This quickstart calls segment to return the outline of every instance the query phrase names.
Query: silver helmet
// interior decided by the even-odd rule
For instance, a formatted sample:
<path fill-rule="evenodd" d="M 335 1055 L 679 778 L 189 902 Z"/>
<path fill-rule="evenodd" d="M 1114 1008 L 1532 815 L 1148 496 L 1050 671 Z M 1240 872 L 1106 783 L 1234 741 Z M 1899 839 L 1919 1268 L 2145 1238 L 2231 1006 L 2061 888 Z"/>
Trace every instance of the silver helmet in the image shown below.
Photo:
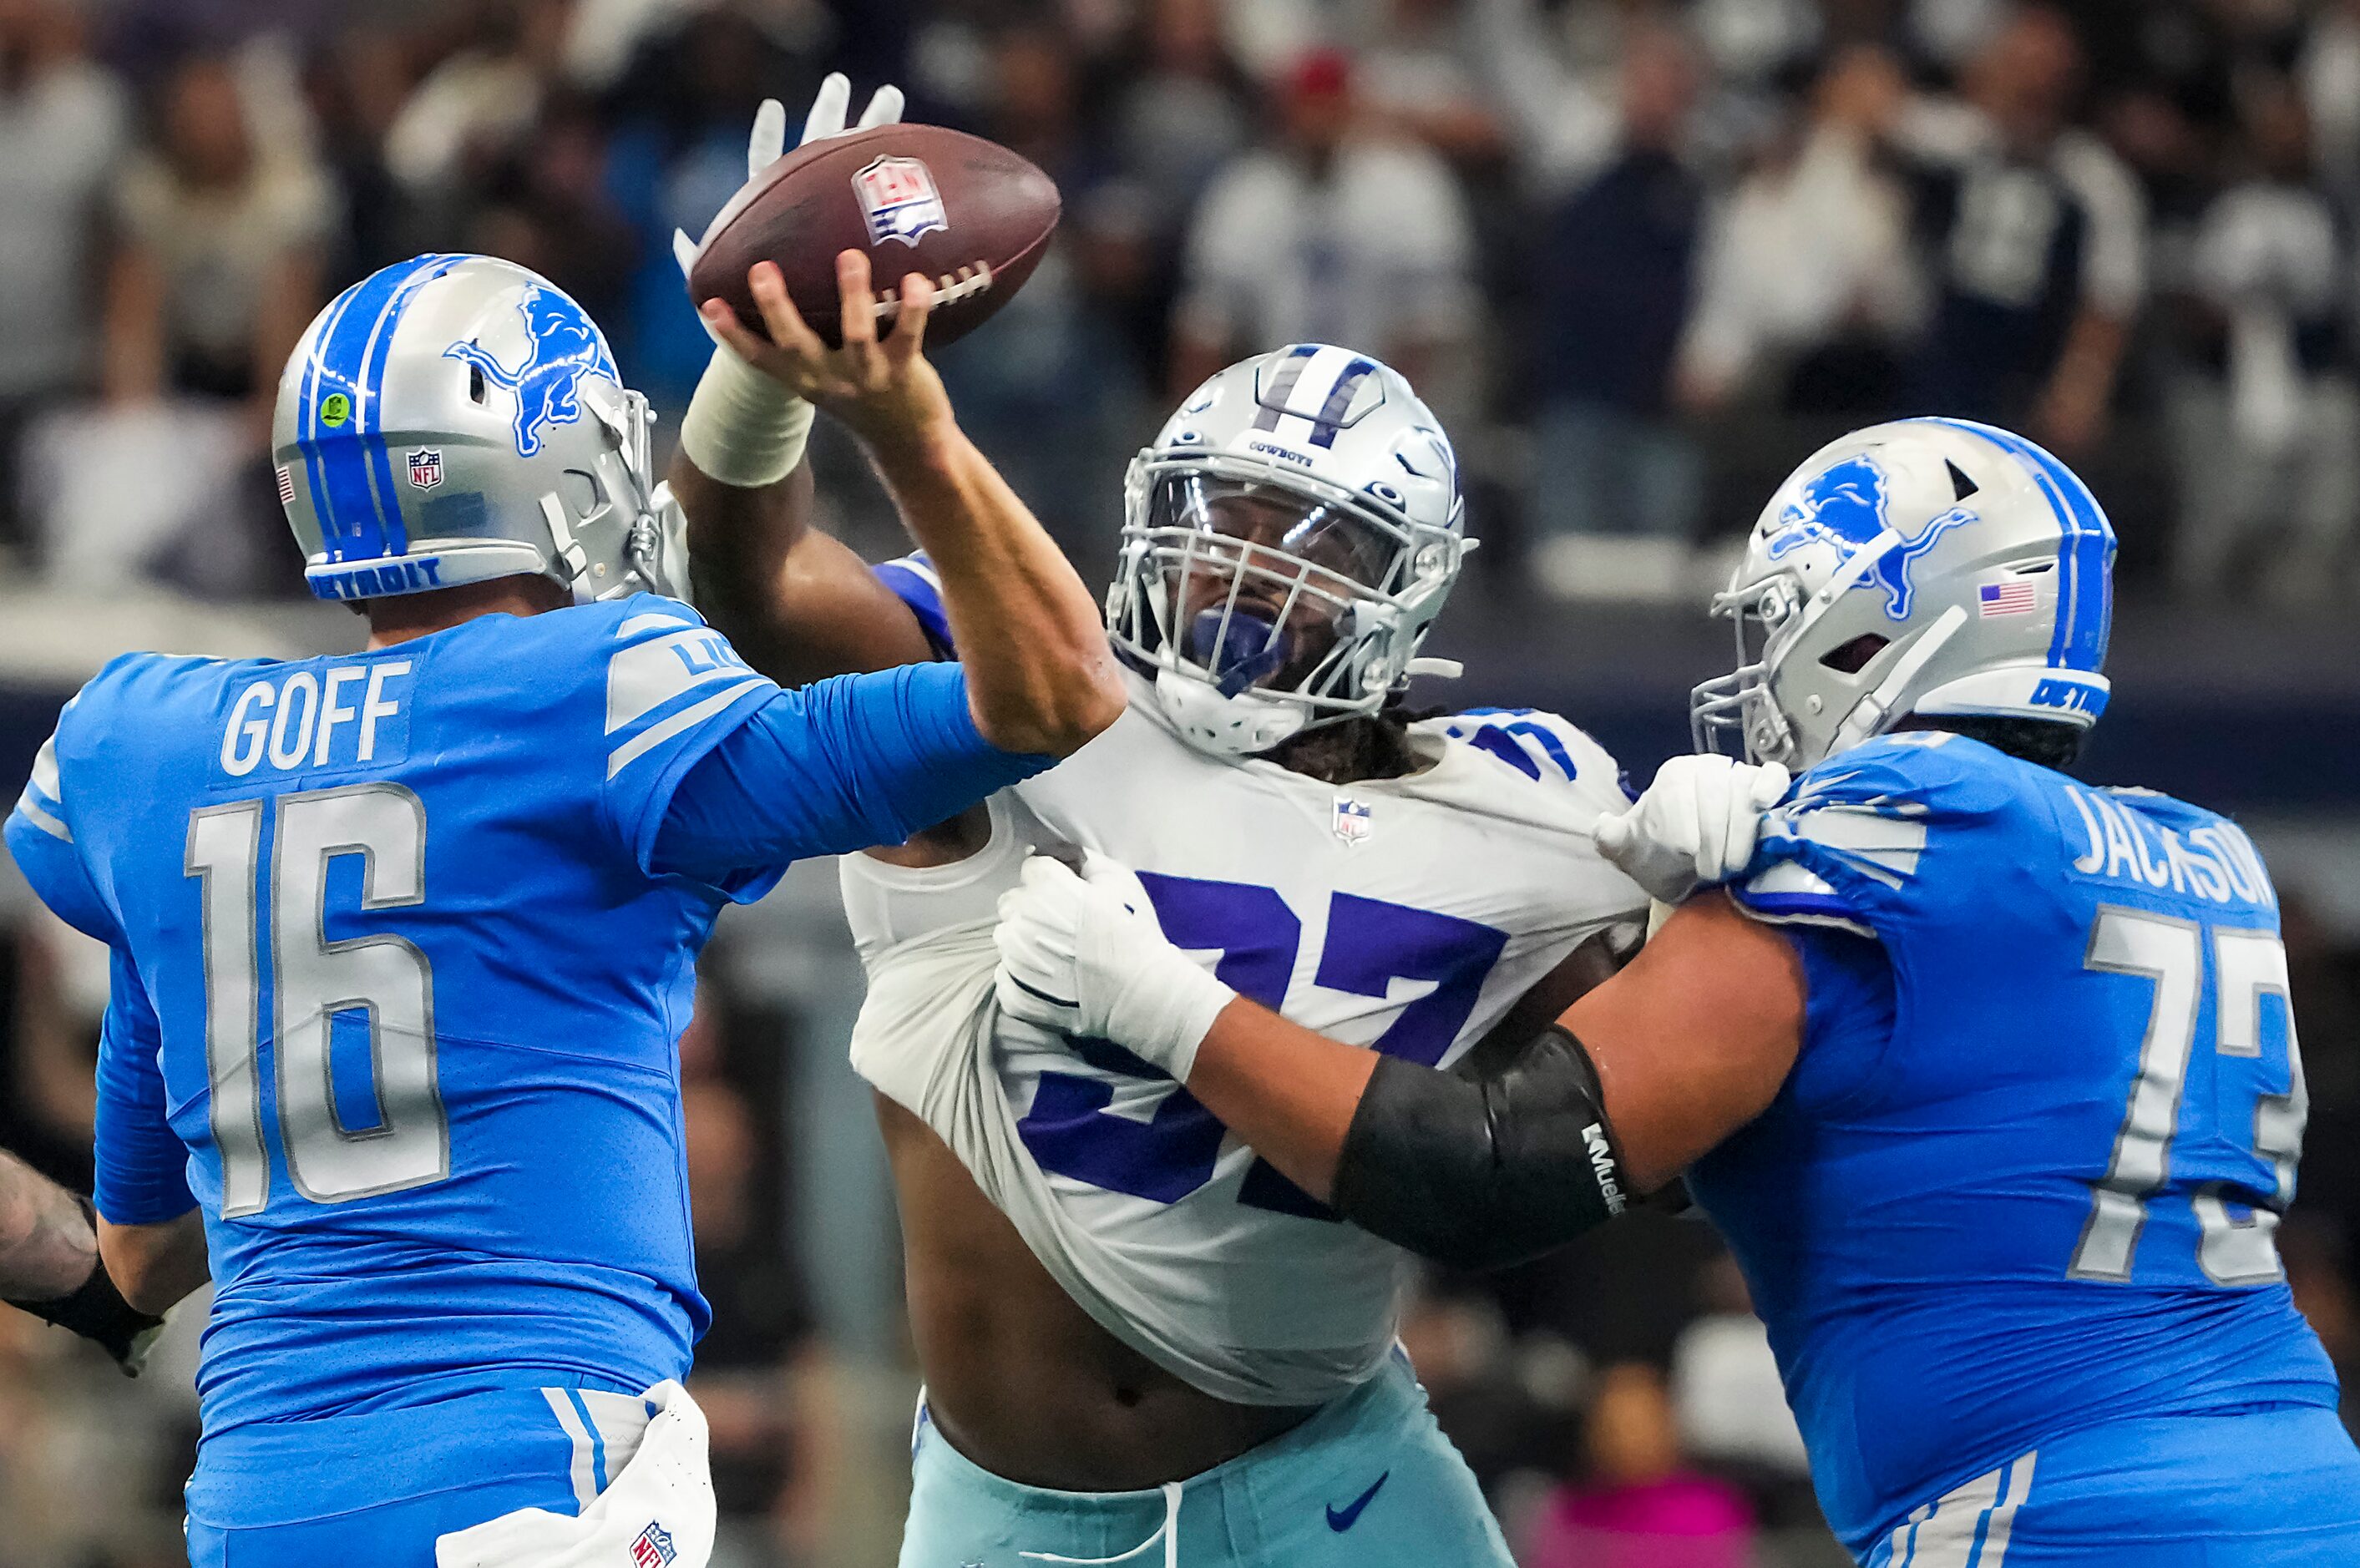
<path fill-rule="evenodd" d="M 682 519 L 666 486 L 652 483 L 647 400 L 622 387 L 604 335 L 575 302 L 533 272 L 501 259 L 432 254 L 384 268 L 344 291 L 315 318 L 287 365 L 279 390 L 271 440 L 279 495 L 306 560 L 306 579 L 318 597 L 350 600 L 407 593 L 512 574 L 547 575 L 585 601 L 647 591 L 675 593 L 666 563 L 682 561 Z"/>
<path fill-rule="evenodd" d="M 1457 665 L 1416 655 L 1475 541 L 1465 537 L 1456 456 L 1437 421 L 1400 375 L 1371 357 L 1336 347 L 1299 343 L 1233 365 L 1197 387 L 1128 470 L 1122 548 L 1106 613 L 1115 646 L 1153 681 L 1158 707 L 1190 745 L 1220 757 L 1260 754 L 1307 728 L 1374 713 L 1415 673 L 1457 673 Z"/>
<path fill-rule="evenodd" d="M 1699 751 L 1742 747 L 1747 758 L 1801 769 L 1918 715 L 1974 714 L 2041 719 L 2085 728 L 2104 710 L 2110 687 L 2101 670 L 2110 629 L 2114 534 L 2092 495 L 2060 461 L 2029 441 L 1999 429 L 1954 419 L 1912 419 L 1860 430 L 1824 447 L 1793 473 L 1762 512 L 1729 588 L 1712 600 L 1712 614 L 1736 621 L 1740 669 L 1695 688 L 1691 721 Z"/>

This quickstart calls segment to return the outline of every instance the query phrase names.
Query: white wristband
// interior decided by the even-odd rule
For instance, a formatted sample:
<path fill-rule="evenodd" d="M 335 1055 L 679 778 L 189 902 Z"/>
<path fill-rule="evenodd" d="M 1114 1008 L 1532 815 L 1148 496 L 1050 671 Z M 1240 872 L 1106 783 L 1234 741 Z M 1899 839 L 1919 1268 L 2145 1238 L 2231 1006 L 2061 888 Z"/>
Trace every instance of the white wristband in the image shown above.
<path fill-rule="evenodd" d="M 1237 996 L 1235 991 L 1176 950 L 1169 950 L 1171 961 L 1134 978 L 1110 1009 L 1110 1036 L 1143 1059 L 1164 1068 L 1177 1082 L 1185 1084 L 1201 1044 L 1221 1011 Z"/>
<path fill-rule="evenodd" d="M 682 420 L 679 447 L 698 470 L 722 484 L 743 488 L 761 488 L 783 479 L 802 461 L 814 418 L 813 407 L 748 365 L 726 346 L 716 346 Z"/>

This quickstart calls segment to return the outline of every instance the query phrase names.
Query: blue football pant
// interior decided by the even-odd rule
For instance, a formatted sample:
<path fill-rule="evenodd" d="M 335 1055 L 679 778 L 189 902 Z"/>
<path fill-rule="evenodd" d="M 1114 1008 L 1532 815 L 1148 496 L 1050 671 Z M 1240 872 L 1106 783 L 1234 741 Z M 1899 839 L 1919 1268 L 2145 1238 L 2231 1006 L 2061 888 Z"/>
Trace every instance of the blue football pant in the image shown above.
<path fill-rule="evenodd" d="M 530 1506 L 571 1517 L 599 1494 L 635 1453 L 649 1415 L 637 1397 L 572 1388 L 543 1388 L 486 1393 L 372 1414 L 239 1428 L 204 1441 L 189 1490 L 188 1547 L 193 1568 L 433 1568 L 436 1538 Z"/>
<path fill-rule="evenodd" d="M 1397 1356 L 1371 1380 L 1284 1434 L 1200 1475 L 1153 1491 L 1071 1494 L 1029 1486 L 991 1475 L 958 1453 L 921 1411 L 913 1449 L 913 1494 L 900 1559 L 901 1568 L 1044 1568 L 1060 1561 L 1119 1561 L 1152 1568 L 1167 1562 L 1168 1532 L 1177 1531 L 1173 1559 L 1187 1568 L 1512 1568 L 1512 1560 L 1470 1470 L 1437 1426 L 1405 1361 Z"/>
<path fill-rule="evenodd" d="M 1864 1568 L 2328 1568 L 2360 1563 L 2360 1454 L 2333 1410 L 2310 1406 L 2272 1406 L 2235 1412 L 2114 1421 L 2059 1438 L 1918 1509 L 1863 1558 Z"/>

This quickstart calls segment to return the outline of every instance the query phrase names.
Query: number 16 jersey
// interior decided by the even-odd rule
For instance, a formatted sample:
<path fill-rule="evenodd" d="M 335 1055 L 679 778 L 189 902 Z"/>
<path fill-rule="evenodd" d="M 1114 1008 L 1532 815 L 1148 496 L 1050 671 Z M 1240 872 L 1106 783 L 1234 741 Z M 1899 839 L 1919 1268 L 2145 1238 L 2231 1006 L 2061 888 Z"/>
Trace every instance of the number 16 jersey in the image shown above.
<path fill-rule="evenodd" d="M 127 656 L 106 667 L 65 710 L 7 826 L 8 846 L 45 903 L 112 947 L 115 975 L 99 1057 L 98 1209 L 115 1224 L 160 1224 L 202 1206 L 216 1292 L 199 1379 L 206 1432 L 425 1403 L 491 1388 L 581 1385 L 628 1393 L 683 1374 L 708 1316 L 692 1259 L 675 1044 L 693 1004 L 694 959 L 723 904 L 760 895 L 793 857 L 891 841 L 1045 763 L 993 753 L 975 734 L 956 667 L 842 679 L 788 693 L 753 671 L 686 604 L 646 595 L 520 617 L 495 614 L 377 651 L 290 662 Z"/>

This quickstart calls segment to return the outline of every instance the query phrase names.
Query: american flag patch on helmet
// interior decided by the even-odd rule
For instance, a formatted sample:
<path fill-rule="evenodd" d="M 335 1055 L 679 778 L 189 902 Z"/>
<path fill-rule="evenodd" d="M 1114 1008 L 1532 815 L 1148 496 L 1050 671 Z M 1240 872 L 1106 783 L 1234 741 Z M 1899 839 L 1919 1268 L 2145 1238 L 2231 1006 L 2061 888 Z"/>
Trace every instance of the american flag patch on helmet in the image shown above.
<path fill-rule="evenodd" d="M 1984 584 L 1979 587 L 1979 615 L 1984 618 L 2028 614 L 2038 608 L 2035 584 L 2029 581 L 2018 580 L 2007 583 Z"/>

